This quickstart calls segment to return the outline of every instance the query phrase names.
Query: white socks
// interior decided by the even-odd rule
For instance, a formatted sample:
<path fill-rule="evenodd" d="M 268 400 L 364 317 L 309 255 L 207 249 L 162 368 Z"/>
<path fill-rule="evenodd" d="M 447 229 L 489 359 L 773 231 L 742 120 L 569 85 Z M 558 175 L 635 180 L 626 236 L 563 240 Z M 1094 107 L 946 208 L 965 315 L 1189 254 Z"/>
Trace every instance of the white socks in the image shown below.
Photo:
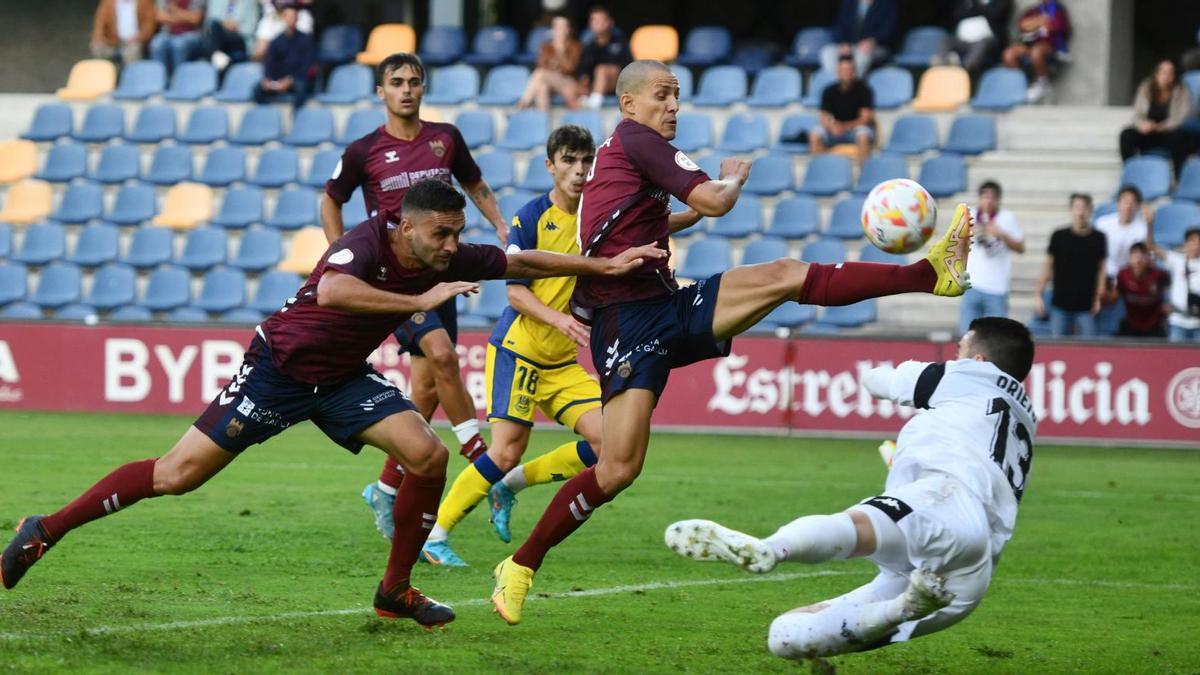
<path fill-rule="evenodd" d="M 440 525 L 435 524 L 427 538 L 427 541 L 433 542 L 440 541 L 444 541 L 448 539 L 448 531 Z"/>
<path fill-rule="evenodd" d="M 524 465 L 518 465 L 512 469 L 502 478 L 501 482 L 514 493 L 520 492 L 528 486 L 527 480 L 524 469 Z"/>
<path fill-rule="evenodd" d="M 777 532 L 764 540 L 772 549 L 777 560 L 785 560 L 807 563 L 820 563 L 835 559 L 847 559 L 853 551 L 857 542 L 857 534 L 855 526 L 849 514 L 844 512 L 831 515 L 814 515 L 801 517 L 779 528 Z"/>
<path fill-rule="evenodd" d="M 382 482 L 377 480 L 376 485 L 377 489 L 378 489 L 386 494 L 395 497 L 397 490 L 397 488 L 388 485 Z"/>
<path fill-rule="evenodd" d="M 904 597 L 902 595 L 888 600 L 865 603 L 837 599 L 830 601 L 828 606 L 817 612 L 793 612 L 780 616 L 771 624 L 768 640 L 769 649 L 775 655 L 787 658 L 804 658 L 828 656 L 871 649 L 891 635 L 900 624 L 904 622 Z"/>
<path fill-rule="evenodd" d="M 460 445 L 464 444 L 471 440 L 475 435 L 479 434 L 479 424 L 477 419 L 470 419 L 457 425 L 451 426 Z"/>

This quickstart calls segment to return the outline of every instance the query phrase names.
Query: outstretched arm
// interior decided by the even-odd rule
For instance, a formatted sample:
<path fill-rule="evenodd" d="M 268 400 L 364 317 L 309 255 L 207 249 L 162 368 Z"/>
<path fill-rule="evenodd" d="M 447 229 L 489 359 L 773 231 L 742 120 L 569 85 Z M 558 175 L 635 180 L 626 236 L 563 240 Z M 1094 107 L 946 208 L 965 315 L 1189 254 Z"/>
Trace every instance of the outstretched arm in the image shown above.
<path fill-rule="evenodd" d="M 721 162 L 721 177 L 716 180 L 710 180 L 694 187 L 688 196 L 687 205 L 701 216 L 715 217 L 724 215 L 732 209 L 740 194 L 742 186 L 747 180 L 750 169 L 750 163 L 736 158 L 727 158 Z"/>
<path fill-rule="evenodd" d="M 481 178 L 475 182 L 463 185 L 466 192 L 488 222 L 492 224 L 502 244 L 507 244 L 508 238 L 508 228 L 500 212 L 495 194 L 485 180 Z"/>
<path fill-rule="evenodd" d="M 521 251 L 507 254 L 507 267 L 504 278 L 529 279 L 562 276 L 623 275 L 639 267 L 644 259 L 658 259 L 667 257 L 669 253 L 652 244 L 628 249 L 616 257 L 610 258 L 602 258 L 563 254 L 539 250 Z"/>
<path fill-rule="evenodd" d="M 944 365 L 909 360 L 902 363 L 898 366 L 884 365 L 873 368 L 866 372 L 863 378 L 863 385 L 873 397 L 891 400 L 901 405 L 928 407 L 928 400 L 944 371 Z"/>
<path fill-rule="evenodd" d="M 350 274 L 329 270 L 323 274 L 317 286 L 317 301 L 319 306 L 355 313 L 378 314 L 411 313 L 432 310 L 459 294 L 471 294 L 478 291 L 480 285 L 470 282 L 453 282 L 439 283 L 427 292 L 416 296 L 393 293 L 376 288 Z"/>

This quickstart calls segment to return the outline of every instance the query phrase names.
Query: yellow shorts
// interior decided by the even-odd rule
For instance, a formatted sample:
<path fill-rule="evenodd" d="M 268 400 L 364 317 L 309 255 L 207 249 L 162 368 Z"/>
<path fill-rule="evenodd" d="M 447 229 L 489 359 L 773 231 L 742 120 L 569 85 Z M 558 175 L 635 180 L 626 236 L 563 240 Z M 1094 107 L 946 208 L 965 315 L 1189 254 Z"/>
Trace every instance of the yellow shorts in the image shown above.
<path fill-rule="evenodd" d="M 576 362 L 547 367 L 536 364 L 511 351 L 488 344 L 486 353 L 487 413 L 488 420 L 506 420 L 532 427 L 535 407 L 548 417 L 573 430 L 580 417 L 588 411 L 601 407 L 600 383 Z"/>

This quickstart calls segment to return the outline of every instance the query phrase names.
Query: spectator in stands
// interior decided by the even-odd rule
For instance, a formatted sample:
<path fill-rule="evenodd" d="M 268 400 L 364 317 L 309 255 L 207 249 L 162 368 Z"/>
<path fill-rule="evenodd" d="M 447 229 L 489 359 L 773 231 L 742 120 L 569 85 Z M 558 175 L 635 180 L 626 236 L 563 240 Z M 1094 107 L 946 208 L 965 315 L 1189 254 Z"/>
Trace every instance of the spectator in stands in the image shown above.
<path fill-rule="evenodd" d="M 602 105 L 605 95 L 611 94 L 615 91 L 616 81 L 621 69 L 633 60 L 627 40 L 617 28 L 610 13 L 604 6 L 596 5 L 589 12 L 589 28 L 593 36 L 583 47 L 580 59 L 579 72 L 583 89 L 590 92 L 586 102 L 589 108 L 598 109 Z"/>
<path fill-rule="evenodd" d="M 954 0 L 954 15 L 955 35 L 949 46 L 952 60 L 956 59 L 970 74 L 972 78 L 977 78 L 984 69 L 999 61 L 1001 54 L 1009 42 L 1009 25 L 1013 10 L 1012 0 Z"/>
<path fill-rule="evenodd" d="M 1116 212 L 1096 218 L 1095 228 L 1105 235 L 1108 248 L 1108 256 L 1106 260 L 1106 273 L 1108 277 L 1115 278 L 1118 271 L 1129 261 L 1129 253 L 1133 244 L 1146 241 L 1148 228 L 1147 223 L 1152 217 L 1152 213 L 1147 214 L 1143 212 L 1143 202 L 1140 190 L 1133 185 L 1123 185 L 1118 194 Z"/>
<path fill-rule="evenodd" d="M 261 104 L 289 98 L 296 109 L 302 107 L 312 93 L 315 74 L 315 45 L 311 35 L 300 32 L 297 28 L 299 11 L 295 6 L 285 6 L 282 11 L 285 30 L 271 42 L 263 62 L 264 78 L 256 91 L 255 100 Z"/>
<path fill-rule="evenodd" d="M 1153 243 L 1152 230 L 1149 246 L 1164 263 L 1170 274 L 1169 306 L 1171 311 L 1168 319 L 1169 339 L 1173 342 L 1200 342 L 1200 227 L 1192 227 L 1185 232 L 1182 252 L 1165 250 Z"/>
<path fill-rule="evenodd" d="M 253 59 L 260 62 L 265 58 L 267 50 L 271 42 L 283 32 L 285 28 L 282 10 L 285 6 L 293 6 L 298 10 L 297 30 L 302 33 L 313 35 L 314 22 L 311 11 L 311 0 L 260 0 L 261 18 L 255 31 L 255 42 Z"/>
<path fill-rule="evenodd" d="M 857 148 L 857 159 L 860 167 L 864 164 L 871 151 L 875 138 L 875 126 L 873 92 L 856 74 L 854 56 L 844 55 L 838 60 L 836 73 L 838 80 L 825 89 L 821 99 L 820 124 L 809 131 L 810 152 L 817 154 L 824 153 L 829 146 L 846 143 L 854 143 Z"/>
<path fill-rule="evenodd" d="M 1146 242 L 1136 242 L 1127 251 L 1129 264 L 1121 268 L 1117 274 L 1110 300 L 1115 302 L 1118 297 L 1124 300 L 1125 316 L 1121 321 L 1118 336 L 1165 338 L 1167 334 L 1164 320 L 1171 309 L 1165 301 L 1165 294 L 1170 283 L 1170 274 L 1155 265 Z"/>
<path fill-rule="evenodd" d="M 1028 63 L 1033 71 L 1034 79 L 1027 92 L 1027 100 L 1031 103 L 1040 103 L 1049 96 L 1051 89 L 1049 79 L 1050 69 L 1055 60 L 1066 60 L 1068 56 L 1067 44 L 1071 36 L 1071 26 L 1067 10 L 1059 0 L 1041 0 L 1038 4 L 1026 10 L 1018 19 L 1017 25 L 1019 41 L 1005 49 L 1004 62 L 1007 67 L 1014 68 L 1021 67 L 1023 61 Z"/>
<path fill-rule="evenodd" d="M 960 310 L 959 332 L 964 335 L 974 319 L 986 316 L 1007 317 L 1011 274 L 1011 252 L 1023 253 L 1025 249 L 1023 233 L 1013 212 L 1001 207 L 1001 186 L 993 181 L 986 181 L 979 188 L 979 201 L 974 210 L 974 240 L 967 268 L 973 286 L 964 294 Z"/>
<path fill-rule="evenodd" d="M 837 70 L 839 57 L 852 56 L 857 73 L 864 77 L 873 66 L 889 58 L 898 33 L 898 18 L 895 0 L 841 0 L 833 26 L 833 43 L 821 49 L 820 58 L 823 68 L 832 73 Z"/>
<path fill-rule="evenodd" d="M 525 108 L 535 104 L 542 111 L 549 111 L 551 95 L 557 93 L 564 97 L 567 108 L 577 108 L 578 84 L 576 77 L 583 47 L 573 35 L 569 19 L 564 16 L 555 16 L 551 23 L 551 39 L 543 43 L 539 50 L 537 65 L 518 104 L 518 108 Z"/>
<path fill-rule="evenodd" d="M 142 59 L 145 47 L 153 37 L 157 29 L 157 11 L 153 0 L 100 0 L 94 18 L 90 47 L 93 57 L 107 59 L 119 59 L 126 64 Z"/>
<path fill-rule="evenodd" d="M 255 29 L 259 20 L 259 0 L 208 0 L 208 4 L 204 27 L 205 49 L 215 67 L 220 71 L 232 63 L 245 61 L 253 48 Z"/>
<path fill-rule="evenodd" d="M 1190 145 L 1179 127 L 1186 121 L 1191 109 L 1191 99 L 1186 87 L 1180 79 L 1174 62 L 1169 59 L 1162 59 L 1156 66 L 1153 74 L 1142 81 L 1136 92 L 1133 104 L 1134 110 L 1133 125 L 1123 129 L 1119 137 L 1122 159 L 1126 160 L 1147 150 L 1156 148 L 1165 150 L 1170 154 L 1177 176 L 1188 154 Z"/>
<path fill-rule="evenodd" d="M 158 19 L 160 30 L 151 40 L 149 46 L 150 57 L 163 63 L 170 70 L 196 57 L 201 50 L 201 34 L 200 30 L 205 14 L 206 0 L 159 0 Z"/>
<path fill-rule="evenodd" d="M 1095 315 L 1099 312 L 1105 288 L 1105 262 L 1107 247 L 1104 235 L 1092 227 L 1092 199 L 1089 195 L 1076 193 L 1070 196 L 1072 223 L 1068 226 L 1055 231 L 1051 238 L 1042 270 L 1035 288 L 1034 307 L 1040 317 L 1049 316 L 1052 337 L 1067 337 L 1073 333 L 1079 337 L 1091 337 L 1096 335 Z M 1043 302 L 1043 292 L 1052 280 L 1052 295 L 1049 307 Z"/>

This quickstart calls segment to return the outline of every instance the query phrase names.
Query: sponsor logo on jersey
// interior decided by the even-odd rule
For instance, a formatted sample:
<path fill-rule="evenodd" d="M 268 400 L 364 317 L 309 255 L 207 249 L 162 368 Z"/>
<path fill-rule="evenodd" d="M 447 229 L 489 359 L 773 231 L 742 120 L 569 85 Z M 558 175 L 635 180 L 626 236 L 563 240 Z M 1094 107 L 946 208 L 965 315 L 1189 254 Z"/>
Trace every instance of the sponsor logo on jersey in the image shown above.
<path fill-rule="evenodd" d="M 376 276 L 376 279 L 382 281 L 386 281 L 387 277 L 387 269 L 385 266 L 381 266 Z"/>
<path fill-rule="evenodd" d="M 354 258 L 353 251 L 347 248 L 335 252 L 328 257 L 327 262 L 333 264 L 342 265 L 350 263 Z"/>
<path fill-rule="evenodd" d="M 674 157 L 675 163 L 681 168 L 687 171 L 695 171 L 699 169 L 698 165 L 692 160 L 682 151 L 677 151 Z"/>
<path fill-rule="evenodd" d="M 1173 419 L 1180 424 L 1189 428 L 1200 428 L 1200 368 L 1190 367 L 1181 371 L 1174 376 L 1167 386 L 1166 399 L 1168 410 Z"/>
<path fill-rule="evenodd" d="M 443 157 L 446 151 L 444 142 L 440 139 L 429 141 L 429 146 L 432 153 L 439 158 Z"/>
<path fill-rule="evenodd" d="M 244 416 L 248 416 L 253 412 L 256 407 L 252 400 L 245 396 L 243 396 L 243 400 L 237 407 L 237 412 Z"/>
<path fill-rule="evenodd" d="M 557 225 L 552 222 L 548 222 L 544 228 L 547 231 L 556 231 L 559 229 Z"/>
<path fill-rule="evenodd" d="M 862 502 L 862 504 L 872 506 L 878 509 L 884 513 L 896 523 L 914 511 L 911 507 L 905 503 L 893 497 L 883 496 L 878 496 L 869 499 Z"/>
<path fill-rule="evenodd" d="M 394 163 L 399 161 L 399 159 L 397 151 L 390 150 L 385 152 L 385 163 Z"/>

